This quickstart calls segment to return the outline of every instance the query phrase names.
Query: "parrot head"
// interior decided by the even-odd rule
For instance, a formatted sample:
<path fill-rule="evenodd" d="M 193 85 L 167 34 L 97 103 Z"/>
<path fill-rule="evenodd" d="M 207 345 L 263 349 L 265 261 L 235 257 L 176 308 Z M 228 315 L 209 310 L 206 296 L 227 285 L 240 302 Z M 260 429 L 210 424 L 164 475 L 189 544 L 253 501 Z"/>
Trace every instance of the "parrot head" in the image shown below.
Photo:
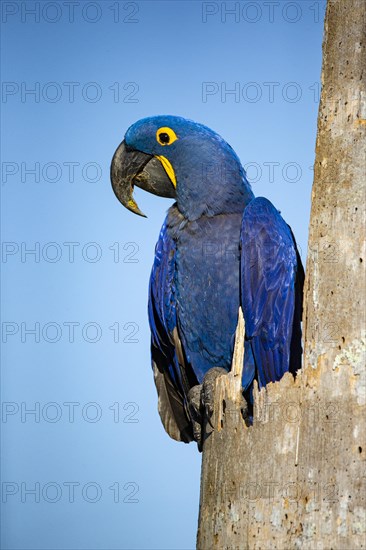
<path fill-rule="evenodd" d="M 175 198 L 180 212 L 189 220 L 196 220 L 202 215 L 212 216 L 217 214 L 241 212 L 254 196 L 239 159 L 228 143 L 212 130 L 205 126 L 181 117 L 165 115 L 145 118 L 132 125 L 127 131 L 124 139 L 115 152 L 111 165 L 111 180 L 114 193 L 122 204 L 131 211 L 144 217 L 134 198 L 133 191 L 135 186 L 162 197 Z"/>

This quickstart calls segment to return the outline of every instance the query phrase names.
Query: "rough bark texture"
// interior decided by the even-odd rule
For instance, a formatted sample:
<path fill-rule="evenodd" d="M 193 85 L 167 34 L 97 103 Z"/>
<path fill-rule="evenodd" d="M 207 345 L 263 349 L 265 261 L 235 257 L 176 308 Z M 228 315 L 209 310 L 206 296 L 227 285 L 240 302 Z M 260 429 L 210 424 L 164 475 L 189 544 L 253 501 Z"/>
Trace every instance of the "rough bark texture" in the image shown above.
<path fill-rule="evenodd" d="M 365 23 L 366 3 L 362 0 L 328 1 L 323 48 L 322 90 L 319 114 L 304 307 L 304 367 L 295 380 L 288 374 L 278 383 L 269 385 L 259 393 L 255 388 L 254 425 L 247 428 L 241 414 L 240 388 L 237 383 L 241 358 L 239 353 L 230 375 L 218 379 L 215 398 L 214 429 L 204 443 L 202 462 L 200 512 L 197 545 L 199 550 L 290 549 L 357 549 L 366 547 L 365 469 L 366 447 L 365 403 L 366 399 L 365 337 L 364 206 L 366 170 L 365 157 L 366 106 L 365 81 Z M 237 343 L 243 338 L 243 327 L 238 326 Z"/>

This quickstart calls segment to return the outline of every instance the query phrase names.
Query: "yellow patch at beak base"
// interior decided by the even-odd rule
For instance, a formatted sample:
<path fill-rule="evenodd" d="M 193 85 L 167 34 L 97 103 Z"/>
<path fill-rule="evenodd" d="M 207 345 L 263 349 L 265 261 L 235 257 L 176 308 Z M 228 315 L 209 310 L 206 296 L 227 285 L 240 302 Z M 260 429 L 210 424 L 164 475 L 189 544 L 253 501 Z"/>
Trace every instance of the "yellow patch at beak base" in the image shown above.
<path fill-rule="evenodd" d="M 175 188 L 176 186 L 176 178 L 174 170 L 170 162 L 167 158 L 162 155 L 156 155 L 156 157 L 161 163 L 163 167 L 170 179 L 174 186 Z"/>

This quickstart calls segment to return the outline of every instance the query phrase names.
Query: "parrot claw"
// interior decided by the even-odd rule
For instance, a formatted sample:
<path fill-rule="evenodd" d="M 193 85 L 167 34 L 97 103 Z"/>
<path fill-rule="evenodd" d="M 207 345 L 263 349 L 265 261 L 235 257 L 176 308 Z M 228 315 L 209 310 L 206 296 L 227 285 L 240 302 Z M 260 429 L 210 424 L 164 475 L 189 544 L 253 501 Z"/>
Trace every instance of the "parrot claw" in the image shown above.
<path fill-rule="evenodd" d="M 202 422 L 201 401 L 202 385 L 197 385 L 192 387 L 189 391 L 188 396 L 188 407 L 191 419 L 194 439 L 197 443 L 199 451 L 202 452 Z"/>
<path fill-rule="evenodd" d="M 216 383 L 216 379 L 220 376 L 228 374 L 226 370 L 220 367 L 214 367 L 207 372 L 201 385 L 194 386 L 190 389 L 187 397 L 189 413 L 191 418 L 193 434 L 194 438 L 197 443 L 199 450 L 201 453 L 204 439 L 214 430 L 213 418 L 214 410 L 214 395 Z"/>

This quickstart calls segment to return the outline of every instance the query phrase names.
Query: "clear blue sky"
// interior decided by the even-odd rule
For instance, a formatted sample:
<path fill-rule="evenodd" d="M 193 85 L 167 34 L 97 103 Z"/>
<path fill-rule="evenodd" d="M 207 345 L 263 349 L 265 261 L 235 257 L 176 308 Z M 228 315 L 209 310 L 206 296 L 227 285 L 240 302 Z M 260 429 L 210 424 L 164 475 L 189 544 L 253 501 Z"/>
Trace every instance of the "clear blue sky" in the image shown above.
<path fill-rule="evenodd" d="M 233 146 L 247 169 L 255 194 L 267 196 L 292 226 L 305 259 L 314 155 L 325 2 L 204 2 L 194 1 L 2 2 L 2 269 L 3 273 L 2 296 L 2 474 L 3 488 L 2 549 L 194 549 L 199 499 L 200 456 L 194 446 L 175 443 L 165 434 L 157 414 L 157 398 L 150 367 L 147 313 L 147 284 L 156 241 L 169 201 L 138 192 L 138 203 L 149 219 L 142 219 L 123 209 L 114 196 L 109 182 L 109 164 L 114 151 L 131 122 L 152 114 L 175 114 L 192 118 L 215 129 Z"/>

